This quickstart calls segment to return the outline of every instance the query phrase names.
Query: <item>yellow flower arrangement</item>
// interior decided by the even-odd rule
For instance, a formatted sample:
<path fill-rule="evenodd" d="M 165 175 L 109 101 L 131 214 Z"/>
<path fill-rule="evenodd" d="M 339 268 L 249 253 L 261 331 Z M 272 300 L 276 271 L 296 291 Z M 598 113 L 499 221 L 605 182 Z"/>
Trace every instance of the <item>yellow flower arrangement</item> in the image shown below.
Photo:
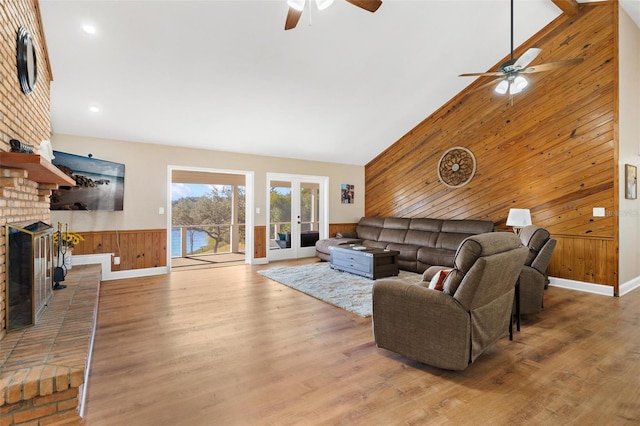
<path fill-rule="evenodd" d="M 53 236 L 53 241 L 54 245 L 58 245 L 59 243 L 63 246 L 72 249 L 82 241 L 85 239 L 80 234 L 73 232 L 64 232 L 55 232 Z"/>

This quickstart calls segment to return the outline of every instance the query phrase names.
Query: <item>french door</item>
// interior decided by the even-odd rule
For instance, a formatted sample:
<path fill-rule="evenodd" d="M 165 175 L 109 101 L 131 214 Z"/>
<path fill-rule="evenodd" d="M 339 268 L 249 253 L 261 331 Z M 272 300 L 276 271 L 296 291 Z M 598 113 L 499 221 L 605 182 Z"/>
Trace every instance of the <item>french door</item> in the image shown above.
<path fill-rule="evenodd" d="M 319 176 L 297 176 L 277 174 L 267 174 L 268 192 L 268 215 L 269 219 L 268 234 L 269 247 L 267 256 L 269 260 L 278 260 L 311 257 L 315 256 L 315 242 L 321 238 L 326 238 L 328 227 L 326 223 L 327 212 L 326 189 L 328 178 Z"/>

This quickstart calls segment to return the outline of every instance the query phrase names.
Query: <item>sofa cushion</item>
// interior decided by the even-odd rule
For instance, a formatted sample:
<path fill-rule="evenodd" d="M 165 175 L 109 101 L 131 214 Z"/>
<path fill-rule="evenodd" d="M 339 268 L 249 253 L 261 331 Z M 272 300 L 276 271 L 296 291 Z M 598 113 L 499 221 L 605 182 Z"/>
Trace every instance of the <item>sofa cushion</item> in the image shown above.
<path fill-rule="evenodd" d="M 384 218 L 366 217 L 360 218 L 360 220 L 356 228 L 357 234 L 359 239 L 366 240 L 370 240 L 377 241 L 384 224 Z"/>
<path fill-rule="evenodd" d="M 441 232 L 438 236 L 436 244 L 436 248 L 438 248 L 455 251 L 464 240 L 468 237 L 475 234 L 457 233 Z"/>
<path fill-rule="evenodd" d="M 411 260 L 415 261 L 417 258 L 417 252 L 421 247 L 416 245 L 412 245 L 395 243 L 390 243 L 385 247 L 390 250 L 395 250 L 400 252 L 398 258 L 404 260 Z"/>
<path fill-rule="evenodd" d="M 425 231 L 412 229 L 409 229 L 406 234 L 404 242 L 405 244 L 416 245 L 426 247 L 435 247 L 437 242 L 438 232 Z"/>
<path fill-rule="evenodd" d="M 470 220 L 444 220 L 443 222 L 441 231 L 443 232 L 467 234 L 478 234 L 492 232 L 496 229 L 492 221 L 478 220 L 468 219 Z"/>
<path fill-rule="evenodd" d="M 425 231 L 439 233 L 442 228 L 443 220 L 438 219 L 420 218 L 415 218 L 411 220 L 409 228 L 410 230 Z"/>
<path fill-rule="evenodd" d="M 406 218 L 389 217 L 384 219 L 384 223 L 383 228 L 388 229 L 395 229 L 408 230 L 412 219 Z"/>
<path fill-rule="evenodd" d="M 418 250 L 417 259 L 419 272 L 422 272 L 429 267 L 435 265 L 442 266 L 453 267 L 453 261 L 455 253 L 455 250 L 440 249 L 427 247 L 422 247 Z"/>
<path fill-rule="evenodd" d="M 390 243 L 402 243 L 404 242 L 407 231 L 406 229 L 393 229 L 383 228 L 380 233 L 379 238 L 378 236 L 378 241 L 384 241 Z"/>

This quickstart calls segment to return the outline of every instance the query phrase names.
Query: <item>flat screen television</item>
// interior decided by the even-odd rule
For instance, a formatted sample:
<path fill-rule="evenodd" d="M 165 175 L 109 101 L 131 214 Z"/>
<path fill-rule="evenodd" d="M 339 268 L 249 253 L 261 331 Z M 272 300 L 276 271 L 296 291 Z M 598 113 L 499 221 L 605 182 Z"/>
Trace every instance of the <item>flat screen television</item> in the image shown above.
<path fill-rule="evenodd" d="M 77 182 L 75 187 L 61 187 L 57 190 L 53 191 L 51 197 L 51 210 L 81 210 L 94 211 L 98 210 L 113 211 L 123 211 L 124 182 L 125 166 L 122 164 L 53 150 L 54 158 L 51 162 Z"/>

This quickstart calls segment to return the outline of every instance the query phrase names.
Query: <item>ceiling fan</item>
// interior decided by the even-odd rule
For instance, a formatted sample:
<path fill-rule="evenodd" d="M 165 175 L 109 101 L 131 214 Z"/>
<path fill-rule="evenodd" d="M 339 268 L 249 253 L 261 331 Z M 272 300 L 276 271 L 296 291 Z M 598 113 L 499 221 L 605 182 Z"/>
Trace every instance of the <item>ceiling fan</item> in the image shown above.
<path fill-rule="evenodd" d="M 285 30 L 289 30 L 295 28 L 305 7 L 307 0 L 286 0 L 289 7 L 285 25 Z M 374 12 L 379 8 L 382 3 L 382 0 L 346 0 L 347 2 L 370 12 Z M 318 10 L 324 10 L 333 4 L 333 0 L 315 0 Z M 310 3 L 313 0 L 309 0 Z"/>
<path fill-rule="evenodd" d="M 578 58 L 556 61 L 529 67 L 528 66 L 538 55 L 542 50 L 538 48 L 529 48 L 523 55 L 516 59 L 514 57 L 514 36 L 513 0 L 511 0 L 511 50 L 510 59 L 502 64 L 497 72 L 472 73 L 461 74 L 460 76 L 467 76 L 496 77 L 496 79 L 479 87 L 478 89 L 493 84 L 496 80 L 500 80 L 494 90 L 499 94 L 504 94 L 508 93 L 511 95 L 518 94 L 528 86 L 528 80 L 520 74 L 528 74 L 547 71 L 551 71 L 562 67 L 574 65 L 582 62 L 585 58 Z"/>

